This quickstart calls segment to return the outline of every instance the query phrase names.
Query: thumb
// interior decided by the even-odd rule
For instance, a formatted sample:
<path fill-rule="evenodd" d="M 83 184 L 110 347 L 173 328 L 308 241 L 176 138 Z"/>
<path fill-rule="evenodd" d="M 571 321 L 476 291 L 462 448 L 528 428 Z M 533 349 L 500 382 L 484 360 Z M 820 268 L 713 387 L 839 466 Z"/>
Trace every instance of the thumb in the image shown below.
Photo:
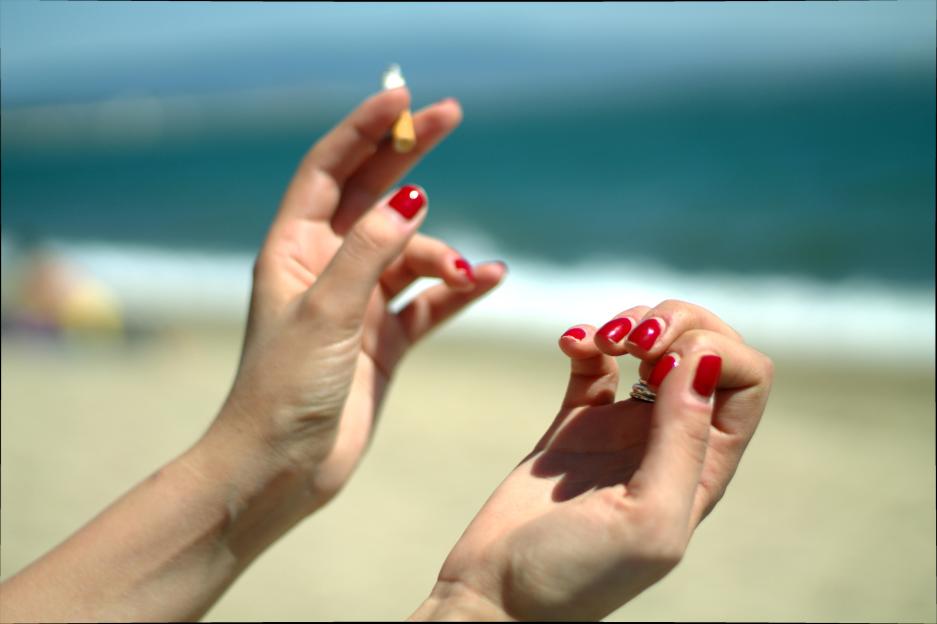
<path fill-rule="evenodd" d="M 363 316 L 372 293 L 386 267 L 401 254 L 425 217 L 427 201 L 425 191 L 418 186 L 408 185 L 402 187 L 390 197 L 383 198 L 361 217 L 346 235 L 343 243 L 327 266 L 306 294 L 304 304 L 317 310 L 329 311 L 345 322 L 352 321 L 357 325 Z"/>
<path fill-rule="evenodd" d="M 654 407 L 645 455 L 639 468 L 629 484 L 629 488 L 636 496 L 651 499 L 683 518 L 689 516 L 705 458 L 714 404 L 713 395 L 721 372 L 721 359 L 718 355 L 693 353 L 686 355 L 660 385 Z"/>

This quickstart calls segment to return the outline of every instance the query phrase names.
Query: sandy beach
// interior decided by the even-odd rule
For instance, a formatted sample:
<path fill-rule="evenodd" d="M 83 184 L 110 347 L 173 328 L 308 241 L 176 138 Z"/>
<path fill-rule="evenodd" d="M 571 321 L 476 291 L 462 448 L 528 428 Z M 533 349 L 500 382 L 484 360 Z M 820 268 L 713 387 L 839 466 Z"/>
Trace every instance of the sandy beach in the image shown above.
<path fill-rule="evenodd" d="M 671 575 L 608 618 L 612 620 L 847 621 L 935 621 L 935 473 L 933 369 L 876 369 L 874 353 L 864 363 L 776 361 L 777 381 L 765 418 L 724 501 L 699 529 L 684 560 Z M 370 453 L 349 487 L 332 504 L 300 525 L 259 559 L 208 614 L 207 620 L 362 620 L 406 618 L 427 594 L 443 559 L 479 506 L 549 424 L 565 386 L 566 362 L 553 345 L 442 335 L 412 352 L 397 377 Z M 125 343 L 27 341 L 7 336 L 2 345 L 2 578 L 8 577 L 78 528 L 109 502 L 194 441 L 214 415 L 232 378 L 239 348 L 237 332 L 176 331 Z M 632 362 L 625 362 L 624 381 L 634 376 Z"/>

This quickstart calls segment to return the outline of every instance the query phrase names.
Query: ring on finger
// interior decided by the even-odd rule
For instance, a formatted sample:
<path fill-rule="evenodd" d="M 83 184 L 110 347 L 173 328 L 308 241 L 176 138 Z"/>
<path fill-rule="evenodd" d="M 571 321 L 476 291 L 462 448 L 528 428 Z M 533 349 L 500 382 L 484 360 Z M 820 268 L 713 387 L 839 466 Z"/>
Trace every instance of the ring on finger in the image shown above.
<path fill-rule="evenodd" d="M 632 389 L 630 394 L 631 398 L 643 402 L 654 403 L 656 399 L 656 394 L 647 384 L 645 380 L 639 380 L 637 383 L 633 384 Z"/>

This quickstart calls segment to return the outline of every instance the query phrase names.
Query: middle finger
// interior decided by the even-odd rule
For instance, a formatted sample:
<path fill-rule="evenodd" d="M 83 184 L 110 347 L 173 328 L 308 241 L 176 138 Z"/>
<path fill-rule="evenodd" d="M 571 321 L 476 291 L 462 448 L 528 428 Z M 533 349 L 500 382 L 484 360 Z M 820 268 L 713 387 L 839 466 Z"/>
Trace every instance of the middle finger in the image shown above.
<path fill-rule="evenodd" d="M 655 360 L 663 355 L 669 344 L 687 331 L 699 329 L 716 332 L 739 342 L 744 342 L 741 336 L 727 324 L 707 309 L 683 301 L 673 300 L 666 300 L 646 312 L 644 316 L 630 333 L 624 343 L 624 348 L 634 356 L 642 360 Z"/>
<path fill-rule="evenodd" d="M 347 231 L 367 209 L 421 159 L 461 123 L 462 111 L 458 101 L 449 98 L 426 107 L 413 116 L 414 126 L 417 142 L 413 150 L 404 154 L 397 153 L 389 142 L 385 141 L 373 156 L 363 163 L 347 181 L 338 207 L 332 219 L 333 229 L 340 235 Z"/>

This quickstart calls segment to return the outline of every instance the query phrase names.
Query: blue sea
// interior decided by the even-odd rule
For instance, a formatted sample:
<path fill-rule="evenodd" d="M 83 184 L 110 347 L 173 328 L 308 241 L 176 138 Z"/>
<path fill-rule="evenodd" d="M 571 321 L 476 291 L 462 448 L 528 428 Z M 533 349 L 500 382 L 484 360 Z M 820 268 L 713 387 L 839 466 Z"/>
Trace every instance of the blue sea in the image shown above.
<path fill-rule="evenodd" d="M 600 323 L 639 296 L 693 298 L 730 309 L 739 321 L 758 315 L 758 335 L 777 342 L 794 315 L 816 313 L 828 302 L 829 331 L 850 333 L 841 342 L 861 350 L 869 318 L 836 324 L 836 313 L 854 315 L 858 304 L 877 315 L 899 315 L 913 340 L 930 340 L 917 351 L 932 355 L 935 248 L 935 98 L 933 68 L 861 76 L 816 75 L 810 79 L 738 79 L 717 87 L 689 82 L 649 92 L 595 86 L 585 98 L 574 92 L 543 91 L 502 97 L 472 93 L 461 99 L 466 114 L 462 127 L 404 179 L 427 188 L 431 209 L 423 231 L 448 239 L 472 261 L 503 257 L 511 264 L 515 290 L 476 318 L 476 323 L 540 314 L 553 332 L 563 321 Z M 204 266 L 203 280 L 232 281 L 227 291 L 238 316 L 247 286 L 246 266 L 261 242 L 291 173 L 306 149 L 365 94 L 286 93 L 262 98 L 223 94 L 200 99 L 131 97 L 118 103 L 11 107 L 4 109 L 2 151 L 2 226 L 5 254 L 49 244 L 83 260 L 129 295 L 127 306 L 153 310 L 154 303 L 135 299 L 140 281 L 164 284 L 168 299 L 185 299 L 187 267 Z M 205 303 L 214 315 L 225 306 Z M 567 302 L 565 312 L 556 311 L 555 301 Z"/>

